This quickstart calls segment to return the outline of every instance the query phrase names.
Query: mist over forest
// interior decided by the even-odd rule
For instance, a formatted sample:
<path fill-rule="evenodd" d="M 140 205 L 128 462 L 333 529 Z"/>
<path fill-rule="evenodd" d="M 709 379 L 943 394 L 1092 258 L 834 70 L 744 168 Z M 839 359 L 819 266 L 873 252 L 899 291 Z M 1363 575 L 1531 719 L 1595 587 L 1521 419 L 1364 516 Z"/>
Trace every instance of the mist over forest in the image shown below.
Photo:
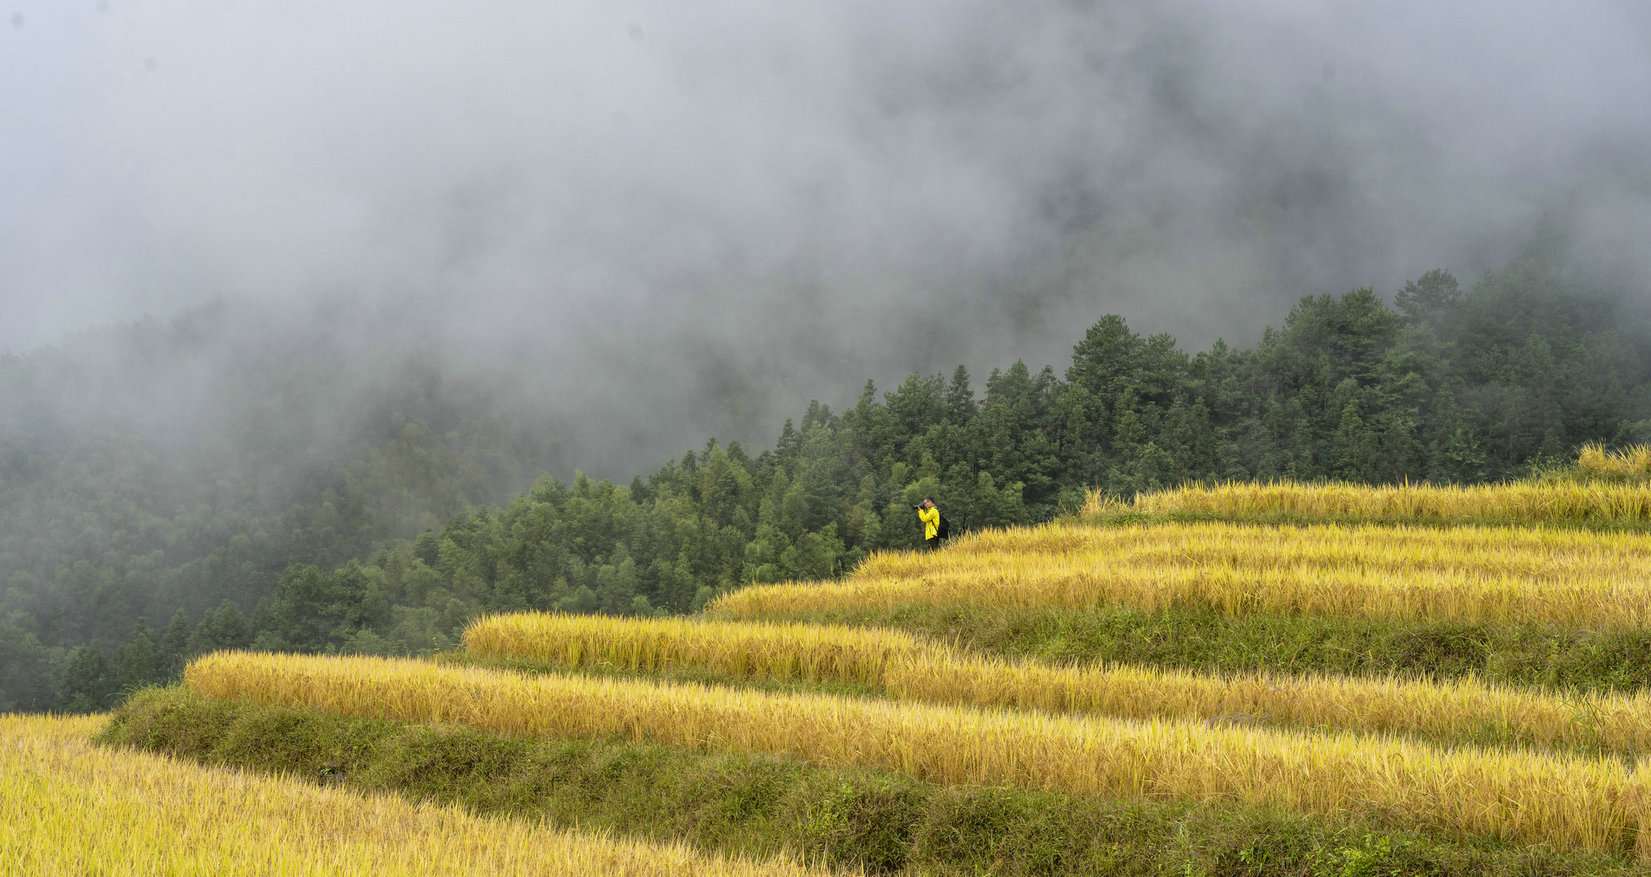
<path fill-rule="evenodd" d="M 1641 242 L 1651 221 L 1649 13 L 1637 2 L 1394 4 L 1217 3 L 843 4 L 804 10 L 757 3 L 502 4 L 475 11 L 446 2 L 239 4 L 20 1 L 0 40 L 0 130 L 12 172 L 0 179 L 1 350 L 29 351 L 87 329 L 224 301 L 304 333 L 335 334 L 360 372 L 394 339 L 440 352 L 440 371 L 507 369 L 525 375 L 521 406 L 564 419 L 562 441 L 584 469 L 623 478 L 713 434 L 756 441 L 810 398 L 833 399 L 862 380 L 1013 361 L 1059 362 L 1079 328 L 1110 312 L 1199 348 L 1220 337 L 1247 346 L 1299 296 L 1371 286 L 1388 294 L 1432 267 L 1473 277 L 1541 244 L 1602 285 L 1641 299 L 1651 267 Z"/>
<path fill-rule="evenodd" d="M 911 541 L 900 507 L 915 492 L 941 492 L 969 525 L 1041 521 L 1094 485 L 1122 494 L 1190 479 L 1278 477 L 1474 481 L 1512 477 L 1583 442 L 1651 439 L 1651 13 L 1639 2 L 1294 3 L 765 4 L 761 3 L 233 3 L 12 0 L 0 26 L 0 513 L 0 708 L 98 708 L 128 686 L 166 678 L 186 655 L 225 645 L 402 652 L 443 648 L 475 611 L 525 606 L 640 614 L 692 611 L 710 595 L 750 581 L 841 573 L 869 551 Z"/>

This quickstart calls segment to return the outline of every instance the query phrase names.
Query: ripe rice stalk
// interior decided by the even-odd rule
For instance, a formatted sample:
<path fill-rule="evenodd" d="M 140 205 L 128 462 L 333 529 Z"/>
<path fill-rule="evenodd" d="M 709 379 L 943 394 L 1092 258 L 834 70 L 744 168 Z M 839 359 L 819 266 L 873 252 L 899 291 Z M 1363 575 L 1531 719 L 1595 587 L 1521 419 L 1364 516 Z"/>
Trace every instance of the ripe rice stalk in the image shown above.
<path fill-rule="evenodd" d="M 0 716 L 0 873 L 36 877 L 79 877 L 90 874 L 166 874 L 252 877 L 275 874 L 408 876 L 464 873 L 512 875 L 725 875 L 729 877 L 825 874 L 784 860 L 756 863 L 703 855 L 680 845 L 649 844 L 594 834 L 557 832 L 526 821 L 480 818 L 457 807 L 411 803 L 390 795 L 368 795 L 315 786 L 296 780 L 193 765 L 162 756 L 92 747 L 87 737 L 105 720 Z"/>
<path fill-rule="evenodd" d="M 1627 481 L 1651 480 L 1651 444 L 1634 444 L 1618 450 L 1609 450 L 1602 444 L 1595 443 L 1584 446 L 1579 453 L 1578 469 L 1584 474 L 1592 477 Z"/>
<path fill-rule="evenodd" d="M 801 757 L 818 763 L 886 769 L 941 784 L 1008 785 L 1120 797 L 1234 801 L 1329 816 L 1355 813 L 1440 831 L 1619 853 L 1631 851 L 1645 811 L 1628 769 L 1617 760 L 1525 752 L 1435 748 L 1397 739 L 1210 726 L 1204 722 L 1113 720 L 909 704 L 812 694 L 775 695 L 703 685 L 664 685 L 632 680 L 543 676 L 381 658 L 218 653 L 194 661 L 185 672 L 185 683 L 200 694 L 404 721 L 458 723 L 515 735 L 636 739 L 705 751 L 725 749 Z"/>
<path fill-rule="evenodd" d="M 473 623 L 464 634 L 467 652 L 479 658 L 529 661 L 559 670 L 601 669 L 656 673 L 682 670 L 714 673 L 737 680 L 856 684 L 905 701 L 1023 709 L 1140 719 L 1183 718 L 1421 736 L 1442 741 L 1471 741 L 1488 737 L 1538 747 L 1564 747 L 1631 754 L 1651 753 L 1651 693 L 1564 695 L 1465 680 L 1447 682 L 1262 674 L 1223 676 L 1124 665 L 1075 667 L 977 657 L 896 630 L 825 625 L 796 625 L 680 619 L 634 619 L 521 613 L 486 617 Z"/>
<path fill-rule="evenodd" d="M 1231 519 L 1277 518 L 1293 520 L 1402 521 L 1426 524 L 1464 523 L 1540 524 L 1651 527 L 1651 484 L 1562 482 L 1517 482 L 1491 485 L 1455 486 L 1420 484 L 1373 486 L 1339 483 L 1227 483 L 1211 486 L 1191 486 L 1137 495 L 1125 513 Z M 1103 517 L 1119 514 L 1120 506 L 1093 492 L 1085 506 L 1086 514 Z"/>

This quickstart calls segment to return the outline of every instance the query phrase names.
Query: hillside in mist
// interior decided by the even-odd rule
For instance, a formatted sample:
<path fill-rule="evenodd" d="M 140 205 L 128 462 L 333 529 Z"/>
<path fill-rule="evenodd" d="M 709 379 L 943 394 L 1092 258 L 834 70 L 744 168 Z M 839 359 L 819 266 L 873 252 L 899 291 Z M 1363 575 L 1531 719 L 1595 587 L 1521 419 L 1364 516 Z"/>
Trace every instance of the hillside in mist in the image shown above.
<path fill-rule="evenodd" d="M 524 381 L 533 416 L 558 421 L 570 464 L 618 478 L 714 435 L 768 441 L 775 422 L 870 376 L 886 383 L 964 363 L 979 374 L 1008 361 L 1061 362 L 1077 329 L 1110 312 L 1199 350 L 1219 338 L 1247 347 L 1301 296 L 1370 287 L 1390 292 L 1437 265 L 1474 278 L 1538 246 L 1571 275 L 1634 303 L 1651 301 L 1651 175 L 1642 157 L 1651 151 L 1651 12 L 1632 0 L 1353 4 L 1170 2 L 887 4 L 849 1 L 811 10 L 739 2 L 506 4 L 478 12 L 441 0 L 259 6 L 25 0 L 0 38 L 0 138 L 14 172 L 0 180 L 0 350 L 27 351 L 96 325 L 172 317 L 212 300 L 239 303 L 284 326 L 371 351 L 411 337 L 440 373 Z"/>
<path fill-rule="evenodd" d="M 629 487 L 571 475 L 562 423 L 534 419 L 535 401 L 520 379 L 444 374 L 408 339 L 301 333 L 232 304 L 174 321 L 95 333 L 66 346 L 0 362 L 0 648 L 6 649 L 0 707 L 99 708 L 126 687 L 167 678 L 186 656 L 222 646 L 405 653 L 446 647 L 478 611 L 530 608 L 646 615 L 695 611 L 717 594 L 749 582 L 840 574 L 872 551 L 913 542 L 912 501 L 933 494 L 960 528 L 1030 523 L 1076 507 L 1090 487 L 1121 495 L 1196 480 L 1273 478 L 1474 482 L 1515 477 L 1586 442 L 1651 440 L 1651 325 L 1617 295 L 1587 288 L 1531 256 L 1464 288 L 1449 273 L 1431 272 L 1397 290 L 1393 306 L 1369 290 L 1303 299 L 1255 346 L 1185 351 L 1169 335 L 1141 336 L 1115 315 L 1098 319 L 1078 341 L 1062 372 L 1007 362 L 976 382 L 961 365 L 948 375 L 910 375 L 886 392 L 846 384 L 759 443 L 721 442 L 636 469 Z M 551 475 L 505 507 L 492 507 L 546 474 Z"/>
<path fill-rule="evenodd" d="M 1651 876 L 1651 3 L 1641 0 L 946 0 L 555 0 L 283 0 L 11 0 L 0 12 L 0 824 L 0 873 L 160 870 L 705 874 L 1434 874 Z"/>

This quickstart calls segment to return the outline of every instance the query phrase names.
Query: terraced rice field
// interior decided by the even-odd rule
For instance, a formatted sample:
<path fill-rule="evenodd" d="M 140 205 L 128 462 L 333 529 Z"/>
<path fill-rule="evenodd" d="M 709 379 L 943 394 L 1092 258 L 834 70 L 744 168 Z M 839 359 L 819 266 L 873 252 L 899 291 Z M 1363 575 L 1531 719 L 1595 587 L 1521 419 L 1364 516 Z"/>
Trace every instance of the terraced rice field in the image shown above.
<path fill-rule="evenodd" d="M 1443 750 L 1398 741 L 1215 727 L 1200 723 L 1057 718 L 1032 712 L 1006 713 L 872 701 L 824 695 L 761 694 L 718 687 L 521 674 L 390 659 L 223 653 L 199 659 L 187 670 L 185 684 L 203 695 L 413 722 L 455 723 L 523 736 L 622 737 L 691 748 L 723 748 L 892 770 L 940 783 L 1025 786 L 1074 793 L 1237 801 L 1297 808 L 1332 815 L 1352 810 L 1380 814 L 1445 830 L 1590 849 L 1626 849 L 1640 830 L 1643 778 L 1614 760 L 1546 754 Z"/>
<path fill-rule="evenodd" d="M 707 610 L 717 616 L 742 619 L 803 617 L 825 613 L 889 612 L 909 605 L 1083 608 L 1119 604 L 1148 609 L 1180 605 L 1210 606 L 1235 616 L 1248 613 L 1303 614 L 1375 618 L 1638 629 L 1651 627 L 1651 535 L 1475 529 L 1432 532 L 1403 527 L 1286 526 L 1213 523 L 1098 527 L 1062 522 L 1019 533 L 984 533 L 933 556 L 885 554 L 872 557 L 851 577 L 836 583 L 796 583 L 751 587 L 723 596 Z"/>
<path fill-rule="evenodd" d="M 798 861 L 873 873 L 1651 874 L 1651 690 L 1633 682 L 1651 632 L 1651 493 L 1626 475 L 1613 484 L 1525 484 L 1478 488 L 1235 485 L 1164 492 L 1046 526 L 969 534 L 936 554 L 876 554 L 844 580 L 755 586 L 721 596 L 700 619 L 617 619 L 526 613 L 481 618 L 466 631 L 464 654 L 429 660 L 220 652 L 192 662 L 180 690 L 144 693 L 115 716 L 109 741 L 193 759 L 190 764 L 86 745 L 86 723 L 58 738 L 1 722 L 6 751 L 7 806 L 49 804 L 64 820 L 123 826 L 147 848 L 172 842 L 174 829 L 226 862 L 256 861 L 244 840 L 266 821 L 308 861 L 380 869 L 372 844 L 424 837 L 431 863 L 455 849 L 508 869 L 534 866 L 520 851 L 529 836 L 576 873 L 651 873 L 663 862 L 700 873 L 803 873 Z M 1064 653 L 1063 637 L 1131 635 L 1062 621 L 1111 612 L 1194 620 L 1154 629 L 1172 641 L 1255 625 L 1298 635 L 1303 649 L 1326 648 L 1326 632 L 1379 624 L 1390 636 L 1360 640 L 1370 649 L 1418 649 L 1352 664 L 1417 667 L 1415 674 L 1293 672 L 1264 663 L 1244 673 L 1173 662 L 1047 662 L 1025 654 Z M 1528 685 L 1430 673 L 1431 648 L 1453 636 L 1492 662 L 1513 642 Z M 348 792 L 261 774 L 211 771 L 218 793 L 191 786 L 198 762 L 339 779 L 368 793 L 359 825 L 327 817 Z M 231 817 L 202 825 L 141 816 L 120 789 L 207 802 Z M 92 858 L 116 855 L 107 836 L 76 841 L 41 828 L 8 855 L 62 842 Z M 969 627 L 997 623 L 1033 643 L 1014 658 L 985 649 Z M 544 815 L 547 826 L 482 818 L 467 811 Z M 634 837 L 560 833 L 591 820 Z M 1596 463 L 1634 471 L 1637 457 Z"/>
<path fill-rule="evenodd" d="M 1442 742 L 1462 742 L 1494 737 L 1523 745 L 1651 755 L 1651 694 L 1558 693 L 1460 680 L 1438 683 L 1407 679 L 1255 674 L 1216 676 L 1145 666 L 1064 666 L 977 656 L 894 629 L 780 623 L 674 619 L 642 620 L 532 613 L 489 617 L 472 624 L 464 638 L 472 657 L 560 671 L 600 670 L 636 674 L 687 673 L 735 684 L 756 681 L 839 683 L 861 686 L 896 700 L 1134 718 L 1186 718 L 1356 732 L 1406 734 Z"/>

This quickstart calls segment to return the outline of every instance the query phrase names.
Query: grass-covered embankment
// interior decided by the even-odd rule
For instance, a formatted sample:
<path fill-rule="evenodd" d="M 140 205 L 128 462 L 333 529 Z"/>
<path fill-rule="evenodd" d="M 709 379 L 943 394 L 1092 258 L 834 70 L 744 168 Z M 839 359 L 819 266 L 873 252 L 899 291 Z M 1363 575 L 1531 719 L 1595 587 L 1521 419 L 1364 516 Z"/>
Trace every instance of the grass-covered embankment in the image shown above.
<path fill-rule="evenodd" d="M 812 765 L 799 760 L 729 752 L 707 753 L 629 742 L 516 738 L 456 726 L 429 726 L 208 698 L 180 688 L 141 692 L 118 711 L 102 740 L 211 764 L 289 773 L 363 790 L 460 805 L 482 814 L 507 814 L 661 840 L 684 840 L 704 850 L 750 857 L 789 853 L 836 865 L 861 866 L 874 873 L 1046 875 L 1077 873 L 1156 875 L 1519 875 L 1646 874 L 1619 856 L 1516 847 L 1488 841 L 1467 842 L 1238 805 L 1123 801 L 999 787 L 939 786 L 884 772 Z"/>

